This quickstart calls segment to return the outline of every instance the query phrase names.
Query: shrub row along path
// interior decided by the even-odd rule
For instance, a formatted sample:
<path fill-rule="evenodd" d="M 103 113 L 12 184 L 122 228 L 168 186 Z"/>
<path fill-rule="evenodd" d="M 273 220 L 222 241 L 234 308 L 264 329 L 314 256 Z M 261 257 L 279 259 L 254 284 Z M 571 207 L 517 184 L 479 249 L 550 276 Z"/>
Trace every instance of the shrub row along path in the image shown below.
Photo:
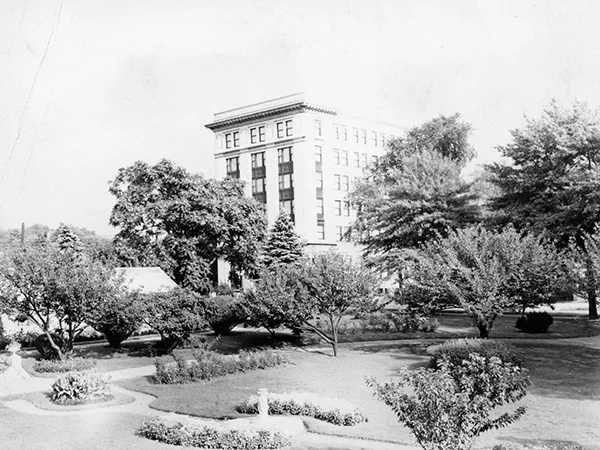
<path fill-rule="evenodd" d="M 88 405 L 76 408 L 47 409 L 37 406 L 24 398 L 17 398 L 34 392 L 49 391 L 56 378 L 31 377 L 12 387 L 10 396 L 0 397 L 0 404 L 6 408 L 0 407 L 0 422 L 7 423 L 4 419 L 7 408 L 22 415 L 35 416 L 78 418 L 87 424 L 91 421 L 106 425 L 111 422 L 104 415 L 115 415 L 115 417 L 125 414 L 147 418 L 168 414 L 150 407 L 151 403 L 155 400 L 153 396 L 130 390 L 111 383 L 113 393 L 134 400 L 127 403 L 112 405 Z M 344 450 L 416 450 L 416 447 L 384 442 L 369 441 L 304 432 L 293 437 L 291 450 Z M 10 434 L 2 436 L 2 449 L 44 449 L 57 448 L 53 440 L 43 437 L 44 441 L 38 440 L 31 434 L 16 436 L 12 440 Z M 153 375 L 155 371 L 154 365 L 106 372 L 112 382 Z M 140 443 L 140 448 L 181 448 L 174 446 L 148 441 L 147 439 L 134 436 Z M 107 448 L 106 444 L 95 446 L 93 442 L 88 442 L 86 449 Z M 114 429 L 106 427 L 104 431 L 108 434 L 114 433 Z M 74 436 L 66 435 L 64 444 L 69 444 L 69 439 Z M 112 448 L 125 448 L 121 440 L 121 445 Z M 128 444 L 126 448 L 137 448 Z M 133 436 L 134 428 L 129 431 Z M 25 422 L 31 422 L 29 417 Z"/>

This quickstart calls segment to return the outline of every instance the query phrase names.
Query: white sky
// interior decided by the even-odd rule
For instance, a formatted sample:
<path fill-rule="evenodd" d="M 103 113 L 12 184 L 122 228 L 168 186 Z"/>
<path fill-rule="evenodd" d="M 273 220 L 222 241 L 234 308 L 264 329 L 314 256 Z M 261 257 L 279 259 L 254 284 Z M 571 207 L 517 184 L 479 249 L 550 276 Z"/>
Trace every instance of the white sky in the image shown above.
<path fill-rule="evenodd" d="M 577 98 L 595 108 L 600 102 L 600 1 L 521 1 L 283 0 L 62 0 L 0 0 L 0 228 L 41 223 L 54 227 L 63 222 L 96 230 L 101 235 L 113 234 L 107 222 L 114 201 L 106 188 L 119 169 L 141 159 L 153 164 L 164 156 L 193 171 L 212 175 L 213 134 L 203 127 L 215 112 L 305 90 L 323 103 L 347 112 L 412 126 L 441 114 L 459 113 L 475 127 L 472 141 L 478 154 L 477 164 L 499 158 L 494 148 L 509 141 L 509 130 L 523 126 L 525 114 L 536 118 L 553 97 L 566 104 Z"/>

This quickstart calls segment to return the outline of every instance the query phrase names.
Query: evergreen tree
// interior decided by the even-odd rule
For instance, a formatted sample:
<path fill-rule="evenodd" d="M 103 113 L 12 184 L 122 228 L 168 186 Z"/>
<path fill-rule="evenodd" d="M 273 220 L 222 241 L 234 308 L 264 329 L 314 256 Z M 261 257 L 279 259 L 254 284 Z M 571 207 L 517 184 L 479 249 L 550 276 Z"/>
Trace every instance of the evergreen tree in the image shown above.
<path fill-rule="evenodd" d="M 54 239 L 58 244 L 60 251 L 68 253 L 79 254 L 83 250 L 81 242 L 79 237 L 71 227 L 63 223 L 62 222 L 54 233 Z"/>
<path fill-rule="evenodd" d="M 288 264 L 296 262 L 302 258 L 304 245 L 295 231 L 293 222 L 288 214 L 282 211 L 279 215 L 268 235 L 266 243 L 262 251 L 262 261 L 266 267 L 283 264 Z"/>

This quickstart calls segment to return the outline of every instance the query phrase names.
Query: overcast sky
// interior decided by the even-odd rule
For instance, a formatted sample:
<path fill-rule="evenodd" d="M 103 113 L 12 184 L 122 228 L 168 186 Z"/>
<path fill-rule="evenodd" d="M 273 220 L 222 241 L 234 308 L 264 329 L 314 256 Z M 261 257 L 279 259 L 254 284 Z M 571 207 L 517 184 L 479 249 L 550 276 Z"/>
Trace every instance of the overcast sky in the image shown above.
<path fill-rule="evenodd" d="M 105 236 L 115 232 L 107 223 L 114 200 L 106 188 L 118 169 L 141 159 L 152 164 L 165 156 L 193 171 L 213 175 L 213 133 L 203 127 L 215 112 L 304 90 L 323 104 L 359 115 L 412 126 L 439 115 L 457 112 L 474 127 L 472 140 L 478 155 L 476 164 L 499 158 L 495 147 L 509 142 L 509 130 L 523 126 L 525 116 L 538 117 L 553 97 L 565 105 L 578 98 L 597 108 L 600 102 L 600 1 L 408 1 L 196 0 L 0 0 L 0 228 L 39 223 L 54 227 L 63 222 L 92 229 Z"/>

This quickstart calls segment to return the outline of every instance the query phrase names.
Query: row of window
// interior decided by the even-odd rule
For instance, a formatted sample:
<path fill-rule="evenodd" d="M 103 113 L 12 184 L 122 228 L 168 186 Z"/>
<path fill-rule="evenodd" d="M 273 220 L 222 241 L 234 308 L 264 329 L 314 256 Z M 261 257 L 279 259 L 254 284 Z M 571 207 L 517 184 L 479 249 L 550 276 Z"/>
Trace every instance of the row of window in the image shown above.
<path fill-rule="evenodd" d="M 366 129 L 360 129 L 354 126 L 352 129 L 351 141 L 356 143 L 369 144 L 369 134 Z M 345 125 L 333 124 L 333 133 L 336 139 L 341 140 L 348 141 L 349 139 L 348 127 Z M 370 144 L 374 146 L 379 146 L 384 147 L 386 143 L 386 136 L 384 133 L 380 133 L 376 131 L 370 131 Z M 322 123 L 320 119 L 315 119 L 314 122 L 316 136 L 322 136 L 323 132 Z M 389 136 L 389 138 L 393 138 L 393 136 Z"/>
<path fill-rule="evenodd" d="M 287 138 L 293 136 L 293 120 L 283 120 L 285 121 L 276 122 L 276 135 L 277 139 Z M 251 127 L 249 130 L 250 144 L 256 144 L 266 142 L 266 125 L 259 125 L 261 126 Z M 225 134 L 225 149 L 239 148 L 240 144 L 240 131 L 233 131 Z"/>
<path fill-rule="evenodd" d="M 349 166 L 349 151 L 344 150 L 333 149 L 333 161 L 335 165 Z M 354 152 L 353 151 L 352 166 L 358 168 L 366 168 L 368 165 L 368 155 L 364 153 Z M 378 156 L 374 155 L 371 158 L 371 162 L 376 165 L 378 161 Z"/>

